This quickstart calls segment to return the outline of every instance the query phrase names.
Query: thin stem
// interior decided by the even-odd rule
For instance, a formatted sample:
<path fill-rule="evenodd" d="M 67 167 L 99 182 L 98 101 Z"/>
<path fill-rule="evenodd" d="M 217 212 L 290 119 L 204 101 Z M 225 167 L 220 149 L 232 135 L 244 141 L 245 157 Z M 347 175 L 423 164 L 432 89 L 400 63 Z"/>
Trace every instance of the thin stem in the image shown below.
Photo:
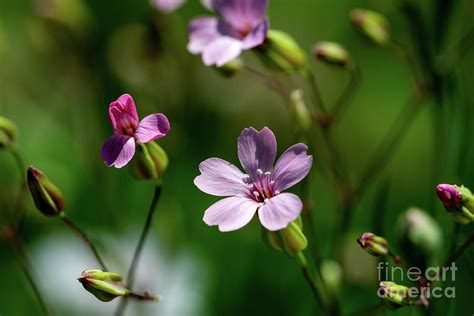
<path fill-rule="evenodd" d="M 25 195 L 27 191 L 26 177 L 25 175 L 26 171 L 26 167 L 23 159 L 21 155 L 17 150 L 12 147 L 9 150 L 18 168 L 19 173 L 21 178 L 21 182 L 20 189 L 15 206 L 15 211 L 19 213 L 13 215 L 16 221 L 16 225 L 17 225 L 16 229 L 19 234 L 22 230 L 26 214 L 25 201 Z"/>
<path fill-rule="evenodd" d="M 17 255 L 18 260 L 22 270 L 28 281 L 36 297 L 42 311 L 44 315 L 52 315 L 52 314 L 47 305 L 43 297 L 35 279 L 29 259 L 21 243 L 16 236 L 11 240 L 10 240 L 12 247 Z"/>
<path fill-rule="evenodd" d="M 306 77 L 307 80 L 311 88 L 315 100 L 314 104 L 318 112 L 325 113 L 327 112 L 326 107 L 323 101 L 322 96 L 321 94 L 314 75 L 311 71 L 308 71 L 305 77 Z"/>
<path fill-rule="evenodd" d="M 64 212 L 63 211 L 60 215 L 60 216 L 63 222 L 72 230 L 79 235 L 84 242 L 90 249 L 103 270 L 106 271 L 108 270 L 104 262 L 100 256 L 95 246 L 91 240 L 88 235 L 87 235 L 75 224 L 68 218 Z"/>
<path fill-rule="evenodd" d="M 443 267 L 448 267 L 458 259 L 474 240 L 474 233 L 473 233 L 459 246 L 458 246 L 448 258 L 443 265 Z"/>
<path fill-rule="evenodd" d="M 350 73 L 350 78 L 346 86 L 334 105 L 330 111 L 332 117 L 334 121 L 338 120 L 342 116 L 344 111 L 346 110 L 349 103 L 349 100 L 353 93 L 356 87 L 359 83 L 361 76 L 359 66 L 355 65 L 349 69 Z"/>
<path fill-rule="evenodd" d="M 308 267 L 307 261 L 303 253 L 301 252 L 297 254 L 296 259 L 298 262 L 302 270 L 305 279 L 310 287 L 315 298 L 318 303 L 321 307 L 322 309 L 326 309 L 326 307 L 323 301 L 321 292 L 319 290 L 314 279 L 311 274 Z"/>
<path fill-rule="evenodd" d="M 157 182 L 155 188 L 154 195 L 152 200 L 142 232 L 135 250 L 131 265 L 128 272 L 127 279 L 127 288 L 130 289 L 134 286 L 134 279 L 136 267 L 141 254 L 143 249 L 144 244 L 152 223 L 153 217 L 155 213 L 156 208 L 161 192 L 162 188 L 161 183 Z M 124 311 L 128 301 L 125 296 L 121 301 L 116 311 L 116 315 L 122 315 Z"/>

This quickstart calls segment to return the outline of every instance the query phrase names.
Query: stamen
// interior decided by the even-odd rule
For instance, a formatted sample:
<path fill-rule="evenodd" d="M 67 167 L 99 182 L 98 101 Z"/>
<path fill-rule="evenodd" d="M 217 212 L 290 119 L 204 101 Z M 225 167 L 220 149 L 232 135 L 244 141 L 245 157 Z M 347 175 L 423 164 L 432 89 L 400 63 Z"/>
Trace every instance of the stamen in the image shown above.
<path fill-rule="evenodd" d="M 267 203 L 271 200 L 269 198 L 265 198 L 264 201 L 264 203 Z"/>
<path fill-rule="evenodd" d="M 259 175 L 263 175 L 264 173 L 262 169 L 259 168 L 256 170 Z"/>
<path fill-rule="evenodd" d="M 253 191 L 254 196 L 257 198 L 261 195 L 256 191 Z"/>
<path fill-rule="evenodd" d="M 275 195 L 277 195 L 281 193 L 279 190 L 277 190 L 273 193 L 275 193 Z"/>

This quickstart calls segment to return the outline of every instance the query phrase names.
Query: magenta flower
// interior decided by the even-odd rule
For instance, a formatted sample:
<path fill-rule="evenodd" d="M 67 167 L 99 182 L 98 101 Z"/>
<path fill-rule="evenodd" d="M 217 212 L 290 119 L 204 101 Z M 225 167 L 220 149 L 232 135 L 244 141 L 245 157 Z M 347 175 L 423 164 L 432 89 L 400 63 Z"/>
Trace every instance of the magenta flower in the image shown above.
<path fill-rule="evenodd" d="M 443 203 L 446 208 L 455 207 L 459 206 L 460 200 L 460 193 L 456 188 L 455 186 L 448 184 L 439 184 L 436 189 L 436 193 L 438 197 Z"/>
<path fill-rule="evenodd" d="M 189 42 L 187 47 L 189 52 L 193 54 L 202 54 L 203 63 L 208 66 L 212 65 L 221 66 L 231 61 L 240 55 L 242 51 L 256 47 L 264 42 L 268 29 L 268 20 L 265 16 L 265 12 L 268 4 L 268 0 L 212 0 L 212 8 L 223 18 L 219 19 L 214 17 L 200 17 L 192 20 L 189 26 Z"/>
<path fill-rule="evenodd" d="M 201 174 L 195 178 L 194 183 L 201 191 L 213 195 L 226 197 L 209 207 L 205 212 L 203 220 L 209 226 L 218 225 L 219 231 L 231 231 L 239 229 L 249 223 L 257 211 L 260 222 L 267 230 L 274 231 L 287 227 L 289 223 L 298 217 L 302 209 L 302 202 L 296 194 L 282 192 L 302 180 L 309 172 L 312 165 L 312 156 L 307 155 L 307 146 L 301 143 L 293 145 L 284 152 L 273 169 L 277 148 L 276 140 L 272 131 L 265 127 L 260 132 L 252 128 L 245 128 L 238 139 L 238 154 L 240 162 L 247 173 L 242 173 L 237 167 L 226 161 L 218 158 L 211 158 L 202 162 L 199 167 Z"/>
<path fill-rule="evenodd" d="M 115 101 L 110 104 L 109 109 L 109 118 L 114 130 L 115 135 L 108 139 L 104 144 L 101 151 L 102 158 L 107 166 L 113 166 L 117 168 L 121 168 L 127 164 L 132 158 L 135 152 L 135 142 L 146 143 L 153 141 L 166 135 L 170 129 L 170 125 L 166 116 L 161 113 L 152 114 L 139 121 L 135 104 L 132 97 L 128 94 L 124 94 Z"/>

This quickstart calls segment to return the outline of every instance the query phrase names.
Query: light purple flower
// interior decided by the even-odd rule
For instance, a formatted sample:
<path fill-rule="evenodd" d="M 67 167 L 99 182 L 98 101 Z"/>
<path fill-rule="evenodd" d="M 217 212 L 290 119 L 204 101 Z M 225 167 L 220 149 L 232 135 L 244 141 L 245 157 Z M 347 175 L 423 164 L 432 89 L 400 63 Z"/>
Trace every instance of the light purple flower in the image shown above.
<path fill-rule="evenodd" d="M 166 116 L 161 113 L 152 114 L 139 121 L 135 104 L 132 97 L 128 94 L 124 94 L 115 101 L 110 104 L 109 109 L 109 119 L 114 129 L 114 135 L 105 142 L 101 151 L 102 158 L 107 166 L 113 166 L 117 168 L 121 168 L 127 164 L 132 158 L 135 152 L 135 142 L 146 143 L 153 141 L 166 135 L 170 129 L 170 125 Z"/>
<path fill-rule="evenodd" d="M 187 47 L 189 52 L 193 54 L 202 54 L 202 58 L 205 65 L 210 66 L 212 65 L 221 66 L 231 61 L 240 55 L 242 51 L 258 46 L 264 42 L 268 29 L 268 20 L 265 16 L 265 12 L 268 4 L 268 0 L 212 0 L 212 8 L 223 18 L 207 17 L 199 17 L 191 21 L 189 28 L 189 42 Z"/>
<path fill-rule="evenodd" d="M 301 143 L 293 145 L 284 152 L 273 169 L 277 148 L 276 140 L 272 131 L 266 127 L 259 131 L 253 128 L 245 128 L 238 139 L 238 154 L 240 162 L 247 173 L 242 173 L 236 166 L 219 158 L 211 158 L 202 162 L 199 167 L 201 174 L 195 178 L 194 183 L 202 191 L 211 195 L 227 197 L 212 205 L 206 210 L 203 220 L 209 226 L 218 225 L 219 231 L 231 231 L 239 229 L 249 223 L 257 211 L 260 222 L 267 230 L 274 231 L 287 227 L 289 223 L 298 217 L 302 209 L 302 202 L 296 194 L 282 192 L 302 180 L 309 172 L 312 165 L 312 156 L 307 155 L 307 146 Z"/>

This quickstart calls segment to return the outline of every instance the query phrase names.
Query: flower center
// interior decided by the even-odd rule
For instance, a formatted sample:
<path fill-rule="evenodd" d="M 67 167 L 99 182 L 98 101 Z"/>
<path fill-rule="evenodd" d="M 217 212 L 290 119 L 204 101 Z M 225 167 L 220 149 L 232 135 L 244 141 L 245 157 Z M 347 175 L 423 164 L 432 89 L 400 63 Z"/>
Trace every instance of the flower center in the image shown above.
<path fill-rule="evenodd" d="M 272 179 L 272 173 L 268 171 L 264 173 L 262 169 L 257 169 L 255 175 L 255 179 L 253 179 L 247 175 L 242 179 L 243 181 L 249 189 L 250 197 L 256 201 L 262 203 L 281 192 L 274 190 L 274 183 L 275 183 Z"/>

